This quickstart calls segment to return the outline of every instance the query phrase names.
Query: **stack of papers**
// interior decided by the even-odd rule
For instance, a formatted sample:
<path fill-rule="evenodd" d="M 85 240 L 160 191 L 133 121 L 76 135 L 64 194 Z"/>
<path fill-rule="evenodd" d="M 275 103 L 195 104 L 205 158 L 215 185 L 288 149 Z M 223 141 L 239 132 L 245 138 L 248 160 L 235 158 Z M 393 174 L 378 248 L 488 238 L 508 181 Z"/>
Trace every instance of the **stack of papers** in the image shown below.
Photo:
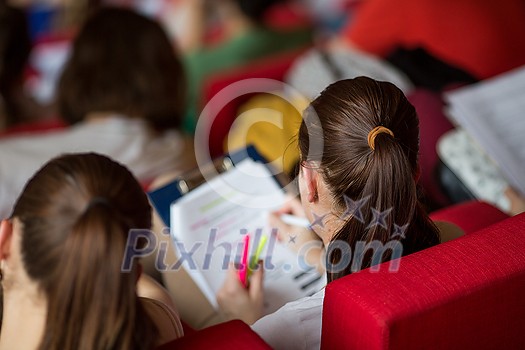
<path fill-rule="evenodd" d="M 486 153 L 500 168 L 507 181 L 518 191 L 525 196 L 525 66 L 496 77 L 449 93 L 445 97 L 449 104 L 448 112 L 452 119 L 467 131 Z"/>
<path fill-rule="evenodd" d="M 284 192 L 265 165 L 249 158 L 244 160 L 225 173 L 219 175 L 185 195 L 171 205 L 171 234 L 180 256 L 192 252 L 191 258 L 184 261 L 183 266 L 202 291 L 212 305 L 217 308 L 216 294 L 224 282 L 229 262 L 238 262 L 243 250 L 243 238 L 245 234 L 251 235 L 251 246 L 255 248 L 263 235 L 267 236 L 268 241 L 261 256 L 264 261 L 265 273 L 265 315 L 274 312 L 286 303 L 315 293 L 325 286 L 326 279 L 314 269 L 308 266 L 293 252 L 286 246 L 294 242 L 279 242 L 267 223 L 268 213 L 281 207 L 286 199 Z"/>

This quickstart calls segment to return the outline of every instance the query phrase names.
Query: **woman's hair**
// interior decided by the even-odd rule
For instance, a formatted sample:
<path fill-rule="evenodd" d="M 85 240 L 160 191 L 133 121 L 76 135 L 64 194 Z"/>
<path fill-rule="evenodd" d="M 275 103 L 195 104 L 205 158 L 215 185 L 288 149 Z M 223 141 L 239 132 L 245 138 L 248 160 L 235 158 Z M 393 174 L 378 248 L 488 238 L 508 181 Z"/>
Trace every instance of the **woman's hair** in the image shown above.
<path fill-rule="evenodd" d="M 27 184 L 15 205 L 12 217 L 18 218 L 22 225 L 21 254 L 24 268 L 31 279 L 35 281 L 46 297 L 48 303 L 46 326 L 40 349 L 150 349 L 155 345 L 156 329 L 142 307 L 136 293 L 136 284 L 139 274 L 135 263 L 129 273 L 121 271 L 129 229 L 151 229 L 151 209 L 145 194 L 131 173 L 123 166 L 102 155 L 92 154 L 65 155 L 52 160 L 39 170 Z"/>
<path fill-rule="evenodd" d="M 69 124 L 81 121 L 91 112 L 113 112 L 130 117 L 143 118 L 158 130 L 169 128 L 178 128 L 181 124 L 185 100 L 185 82 L 182 65 L 166 34 L 158 23 L 127 9 L 106 7 L 95 11 L 85 22 L 74 42 L 71 56 L 65 67 L 58 86 L 58 105 L 62 116 Z"/>
<path fill-rule="evenodd" d="M 31 43 L 26 16 L 22 10 L 9 6 L 0 0 L 0 95 L 3 101 L 6 116 L 9 118 L 8 123 L 11 124 L 18 116 L 20 112 L 15 100 L 16 91 L 22 87 L 23 75 L 31 50 Z"/>
<path fill-rule="evenodd" d="M 242 13 L 247 17 L 254 23 L 260 23 L 263 21 L 264 17 L 269 9 L 274 5 L 278 3 L 284 2 L 286 0 L 235 0 Z"/>
<path fill-rule="evenodd" d="M 421 250 L 439 243 L 439 232 L 423 209 L 418 199 L 416 181 L 418 176 L 419 122 L 415 109 L 396 86 L 387 82 L 381 82 L 365 77 L 358 78 L 338 81 L 327 88 L 307 108 L 299 132 L 299 145 L 303 166 L 317 166 L 334 200 L 333 207 L 337 215 L 350 214 L 342 217 L 344 224 L 332 238 L 332 243 L 339 241 L 348 243 L 352 251 L 334 250 L 327 256 L 328 262 L 335 265 L 342 261 L 350 261 L 342 270 L 327 273 L 330 281 L 374 264 L 370 250 L 359 256 L 358 242 L 371 245 L 375 241 L 384 245 L 393 240 L 400 240 L 404 255 Z M 380 125 L 390 130 L 394 136 L 386 132 L 377 133 L 370 147 L 368 140 L 370 132 Z M 317 151 L 315 145 L 310 145 L 310 140 L 324 140 L 322 150 Z M 392 250 L 387 250 L 381 257 L 382 262 L 392 259 Z M 355 267 L 356 259 L 363 259 L 360 266 Z"/>

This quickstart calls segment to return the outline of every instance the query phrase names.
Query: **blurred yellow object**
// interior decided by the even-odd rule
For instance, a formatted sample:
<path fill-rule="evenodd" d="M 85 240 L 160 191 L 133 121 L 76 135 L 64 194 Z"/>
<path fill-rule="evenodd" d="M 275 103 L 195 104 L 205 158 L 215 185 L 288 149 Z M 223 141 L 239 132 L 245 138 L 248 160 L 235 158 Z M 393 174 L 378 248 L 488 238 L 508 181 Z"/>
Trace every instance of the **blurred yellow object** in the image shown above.
<path fill-rule="evenodd" d="M 283 93 L 267 94 L 256 95 L 240 107 L 238 115 L 225 141 L 224 148 L 226 153 L 231 152 L 251 144 L 255 146 L 258 151 L 277 170 L 290 174 L 299 159 L 299 152 L 297 146 L 297 135 L 302 119 L 302 112 L 308 105 L 309 101 L 304 98 L 291 100 L 286 98 Z"/>

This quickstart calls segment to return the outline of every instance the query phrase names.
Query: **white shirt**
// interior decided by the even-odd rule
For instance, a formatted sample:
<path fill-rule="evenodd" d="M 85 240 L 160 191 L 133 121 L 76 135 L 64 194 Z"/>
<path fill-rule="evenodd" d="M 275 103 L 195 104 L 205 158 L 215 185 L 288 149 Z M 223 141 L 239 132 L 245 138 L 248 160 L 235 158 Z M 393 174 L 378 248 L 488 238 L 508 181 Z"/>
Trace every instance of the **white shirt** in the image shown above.
<path fill-rule="evenodd" d="M 323 305 L 325 291 L 324 288 L 312 296 L 307 297 L 288 303 L 275 312 L 262 318 L 252 325 L 252 329 L 257 333 L 274 349 L 319 349 L 321 340 L 322 317 Z"/>
<path fill-rule="evenodd" d="M 335 50 L 327 52 L 331 63 L 340 72 L 341 76 L 336 77 L 323 57 L 318 49 L 311 49 L 296 60 L 287 75 L 286 81 L 309 99 L 313 100 L 329 85 L 340 79 L 348 79 L 360 76 L 367 76 L 380 81 L 387 81 L 393 83 L 406 94 L 412 90 L 413 86 L 409 79 L 400 71 L 395 67 L 389 63 L 374 56 L 355 49 L 347 48 L 348 49 Z"/>
<path fill-rule="evenodd" d="M 176 131 L 169 131 L 159 135 L 155 135 L 143 120 L 114 116 L 90 122 L 79 123 L 67 129 L 35 135 L 26 135 L 18 137 L 9 137 L 0 140 L 0 219 L 6 218 L 11 214 L 12 208 L 25 184 L 41 166 L 51 159 L 64 153 L 87 152 L 94 152 L 106 155 L 115 160 L 127 166 L 134 175 L 141 181 L 147 181 L 167 171 L 173 171 L 180 167 L 183 152 L 188 152 L 181 134 Z"/>

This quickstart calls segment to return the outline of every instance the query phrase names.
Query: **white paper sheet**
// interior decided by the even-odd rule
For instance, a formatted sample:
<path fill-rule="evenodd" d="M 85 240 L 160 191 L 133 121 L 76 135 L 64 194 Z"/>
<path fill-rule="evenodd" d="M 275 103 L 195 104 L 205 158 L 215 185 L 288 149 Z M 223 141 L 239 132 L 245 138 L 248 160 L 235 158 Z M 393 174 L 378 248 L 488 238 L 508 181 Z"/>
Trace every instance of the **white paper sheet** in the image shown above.
<path fill-rule="evenodd" d="M 512 186 L 525 195 L 525 66 L 499 76 L 446 94 L 446 98 L 450 105 L 448 111 L 451 117 L 465 129 L 498 165 Z"/>
<path fill-rule="evenodd" d="M 313 269 L 307 269 L 299 260 L 298 256 L 283 244 L 273 237 L 267 223 L 268 212 L 279 208 L 285 201 L 284 192 L 272 177 L 267 167 L 250 159 L 243 161 L 234 168 L 187 194 L 171 206 L 171 222 L 172 238 L 185 244 L 184 249 L 188 252 L 197 244 L 200 248 L 196 249 L 192 256 L 193 267 L 186 260 L 183 265 L 213 306 L 217 307 L 215 295 L 224 282 L 228 261 L 237 261 L 242 252 L 242 240 L 244 229 L 251 236 L 250 251 L 254 251 L 262 234 L 268 235 L 268 242 L 261 256 L 265 261 L 265 314 L 273 312 L 288 302 L 314 293 L 324 286 L 326 280 Z M 222 186 L 224 197 L 214 190 L 214 186 Z M 231 257 L 226 257 L 229 252 Z"/>

